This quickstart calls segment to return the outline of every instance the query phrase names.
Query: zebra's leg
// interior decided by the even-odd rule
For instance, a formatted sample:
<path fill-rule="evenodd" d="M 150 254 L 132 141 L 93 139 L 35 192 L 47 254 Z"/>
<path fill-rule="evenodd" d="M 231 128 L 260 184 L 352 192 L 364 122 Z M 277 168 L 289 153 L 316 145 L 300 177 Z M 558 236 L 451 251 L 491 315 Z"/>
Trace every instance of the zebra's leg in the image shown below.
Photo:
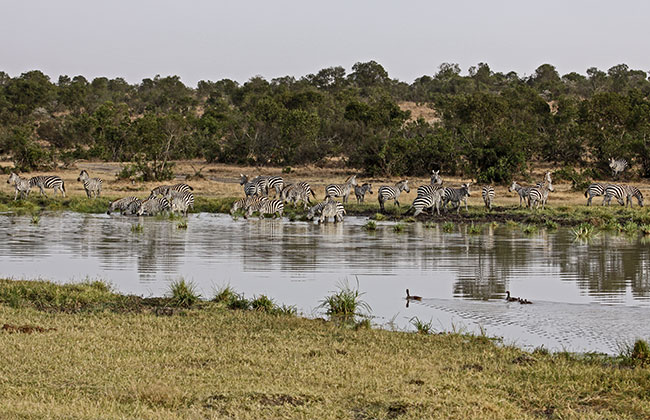
<path fill-rule="evenodd" d="M 395 203 L 395 204 L 398 208 L 399 210 L 400 204 L 399 202 L 396 197 L 394 201 Z"/>
<path fill-rule="evenodd" d="M 590 206 L 591 205 L 592 197 L 590 194 L 587 200 L 587 206 Z"/>
<path fill-rule="evenodd" d="M 384 204 L 382 199 L 380 195 L 378 202 L 379 200 L 380 210 L 383 214 L 384 210 Z"/>
<path fill-rule="evenodd" d="M 17 199 L 18 193 L 19 192 L 18 188 L 15 188 L 15 194 L 14 201 L 18 200 Z M 21 199 L 22 197 L 22 191 L 21 193 Z"/>

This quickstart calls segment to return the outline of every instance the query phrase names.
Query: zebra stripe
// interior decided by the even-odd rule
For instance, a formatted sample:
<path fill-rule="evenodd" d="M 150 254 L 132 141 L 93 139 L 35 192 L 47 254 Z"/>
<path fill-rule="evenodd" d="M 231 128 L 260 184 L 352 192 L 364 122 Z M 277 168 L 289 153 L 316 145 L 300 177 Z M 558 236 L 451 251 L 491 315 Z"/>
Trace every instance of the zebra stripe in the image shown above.
<path fill-rule="evenodd" d="M 605 187 L 603 205 L 610 205 L 612 197 L 616 199 L 621 205 L 627 206 L 629 204 L 631 208 L 633 206 L 632 197 L 636 198 L 639 205 L 643 208 L 643 196 L 641 192 L 637 187 L 633 186 L 617 184 L 610 184 Z"/>
<path fill-rule="evenodd" d="M 263 203 L 268 200 L 268 198 L 264 196 L 251 196 L 253 197 L 248 197 L 248 202 L 247 204 L 245 218 L 250 217 L 254 212 L 259 211 Z"/>
<path fill-rule="evenodd" d="M 141 202 L 139 198 L 132 196 L 119 199 L 114 201 L 110 203 L 106 214 L 111 214 L 111 212 L 119 210 L 123 214 L 136 214 L 139 209 Z"/>
<path fill-rule="evenodd" d="M 168 211 L 170 211 L 171 207 L 169 201 L 164 197 L 158 197 L 154 198 L 150 198 L 144 201 L 142 201 L 137 212 L 137 216 L 141 216 L 145 214 L 152 216 Z"/>
<path fill-rule="evenodd" d="M 364 202 L 365 194 L 368 193 L 373 194 L 372 189 L 372 184 L 370 183 L 365 183 L 360 186 L 355 186 L 354 189 L 356 198 L 358 203 L 362 203 Z"/>
<path fill-rule="evenodd" d="M 465 205 L 466 211 L 468 211 L 467 203 L 467 199 L 470 195 L 469 186 L 470 188 L 471 183 L 465 183 L 459 188 L 454 188 L 448 187 L 444 188 L 443 196 L 443 200 L 442 207 L 446 210 L 448 203 L 454 203 L 458 214 L 459 213 L 460 205 L 461 201 L 464 201 Z"/>
<path fill-rule="evenodd" d="M 307 214 L 306 218 L 309 220 L 315 219 L 313 218 L 318 215 L 320 216 L 322 212 L 324 207 L 326 206 L 329 201 L 335 201 L 337 208 L 337 212 L 335 217 L 335 221 L 339 222 L 343 221 L 346 212 L 343 204 L 337 201 L 330 199 L 317 204 L 310 208 Z"/>
<path fill-rule="evenodd" d="M 495 196 L 495 192 L 494 187 L 490 185 L 487 185 L 482 187 L 482 197 L 486 207 L 487 208 L 491 210 L 492 205 L 492 201 L 493 201 Z"/>
<path fill-rule="evenodd" d="M 519 207 L 523 206 L 522 205 L 522 202 L 527 201 L 530 190 L 533 187 L 524 187 L 518 184 L 517 182 L 513 181 L 512 185 L 508 188 L 509 192 L 510 192 L 514 191 L 518 193 L 520 200 Z"/>
<path fill-rule="evenodd" d="M 628 163 L 626 159 L 618 159 L 610 158 L 609 161 L 609 166 L 611 170 L 612 168 L 613 175 L 615 178 L 628 167 Z"/>
<path fill-rule="evenodd" d="M 86 170 L 82 170 L 79 175 L 77 181 L 83 182 L 84 189 L 86 193 L 88 198 L 90 198 L 94 195 L 95 197 L 99 197 L 101 193 L 102 185 L 102 180 L 99 178 L 90 178 L 88 173 Z"/>
<path fill-rule="evenodd" d="M 266 194 L 267 196 L 272 188 L 274 191 L 274 197 L 280 196 L 284 183 L 283 178 L 279 176 L 268 176 L 266 179 Z"/>
<path fill-rule="evenodd" d="M 48 197 L 44 190 L 46 188 L 53 188 L 55 197 L 57 191 L 60 191 L 63 197 L 65 197 L 65 189 L 63 180 L 59 176 L 53 175 L 47 175 L 43 176 L 37 176 L 30 178 L 29 182 L 31 187 L 38 187 L 40 190 L 40 194 Z"/>
<path fill-rule="evenodd" d="M 187 184 L 183 183 L 172 185 L 164 185 L 158 186 L 153 189 L 150 194 L 149 199 L 157 197 L 158 195 L 165 196 L 169 195 L 170 191 L 181 192 L 188 192 L 193 191 L 193 188 Z"/>
<path fill-rule="evenodd" d="M 343 203 L 347 202 L 350 191 L 353 186 L 357 186 L 356 175 L 353 175 L 348 178 L 344 184 L 331 184 L 326 186 L 325 193 L 326 191 L 325 198 L 326 200 L 329 197 L 343 197 Z"/>
<path fill-rule="evenodd" d="M 384 212 L 385 211 L 384 204 L 387 200 L 394 200 L 395 205 L 399 208 L 400 204 L 398 199 L 402 191 L 410 192 L 408 185 L 408 180 L 401 180 L 394 185 L 396 186 L 381 186 L 378 191 L 378 199 L 380 206 L 381 211 Z"/>
<path fill-rule="evenodd" d="M 590 206 L 592 201 L 593 197 L 603 196 L 605 192 L 606 185 L 601 183 L 592 183 L 594 184 L 590 184 L 584 194 L 585 198 L 587 198 L 587 206 Z"/>
<path fill-rule="evenodd" d="M 422 185 L 417 188 L 417 196 L 421 196 L 430 195 L 434 194 L 437 191 L 442 189 L 444 188 L 440 185 Z"/>
<path fill-rule="evenodd" d="M 539 203 L 541 203 L 544 210 L 545 204 L 548 198 L 549 191 L 555 191 L 550 180 L 550 173 L 547 171 L 547 175 L 541 187 L 537 186 L 530 188 L 528 195 L 528 205 L 529 209 L 532 209 L 534 204 L 536 209 L 539 207 Z"/>
<path fill-rule="evenodd" d="M 432 194 L 422 195 L 418 195 L 414 200 L 411 207 L 415 209 L 413 217 L 417 216 L 425 210 L 430 208 L 435 207 L 436 211 L 439 216 L 440 212 L 440 206 L 444 189 L 438 187 Z"/>
<path fill-rule="evenodd" d="M 171 212 L 177 212 L 182 213 L 186 216 L 190 208 L 194 210 L 194 194 L 189 191 L 176 191 L 170 190 L 168 194 L 164 197 L 169 201 L 170 205 Z"/>
<path fill-rule="evenodd" d="M 277 216 L 282 217 L 283 213 L 284 204 L 282 200 L 273 199 L 271 200 L 268 199 L 263 201 L 259 209 L 259 218 L 263 219 L 265 215 L 273 215 L 273 219 Z"/>
<path fill-rule="evenodd" d="M 29 179 L 20 177 L 20 176 L 13 172 L 11 172 L 10 176 L 7 182 L 9 184 L 13 183 L 15 188 L 15 194 L 14 201 L 16 201 L 19 193 L 20 193 L 21 199 L 26 198 L 29 194 L 31 188 L 31 184 Z"/>

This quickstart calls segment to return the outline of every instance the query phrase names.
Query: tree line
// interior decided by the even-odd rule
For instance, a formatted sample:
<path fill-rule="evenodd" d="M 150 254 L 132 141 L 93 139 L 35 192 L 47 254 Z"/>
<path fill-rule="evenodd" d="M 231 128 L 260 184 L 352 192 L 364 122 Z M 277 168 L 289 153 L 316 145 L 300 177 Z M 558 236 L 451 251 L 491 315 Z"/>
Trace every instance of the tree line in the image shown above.
<path fill-rule="evenodd" d="M 591 67 L 584 75 L 574 72 L 561 76 L 552 64 L 540 65 L 530 77 L 492 71 L 484 62 L 470 68 L 465 76 L 457 64 L 443 63 L 434 75 L 424 75 L 410 84 L 392 78 L 378 62 L 357 62 L 348 74 L 343 67 L 326 68 L 300 78 L 285 77 L 268 80 L 257 76 L 241 84 L 233 80 L 201 81 L 194 87 L 185 86 L 177 76 L 147 78 L 137 85 L 118 79 L 60 76 L 55 83 L 37 69 L 13 78 L 0 71 L 0 154 L 11 157 L 17 169 L 27 171 L 46 166 L 54 161 L 69 163 L 77 159 L 89 159 L 128 162 L 125 176 L 162 180 L 173 176 L 173 159 L 202 158 L 208 162 L 284 166 L 336 163 L 364 171 L 368 175 L 422 175 L 433 169 L 490 182 L 506 182 L 526 172 L 534 162 L 542 161 L 572 168 L 584 168 L 593 178 L 606 176 L 609 157 L 624 158 L 634 164 L 635 176 L 650 177 L 650 83 L 647 73 L 621 64 L 604 71 Z M 399 107 L 406 101 L 431 108 L 436 116 L 428 122 Z"/>

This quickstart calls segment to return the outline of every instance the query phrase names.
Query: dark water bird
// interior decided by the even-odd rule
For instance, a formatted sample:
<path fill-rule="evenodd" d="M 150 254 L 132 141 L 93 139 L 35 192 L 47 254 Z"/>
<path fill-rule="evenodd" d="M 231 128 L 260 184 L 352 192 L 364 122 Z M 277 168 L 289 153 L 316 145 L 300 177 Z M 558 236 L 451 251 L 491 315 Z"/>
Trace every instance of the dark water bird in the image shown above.
<path fill-rule="evenodd" d="M 410 289 L 406 289 L 406 299 L 408 300 L 412 300 L 421 301 L 422 299 L 422 297 L 420 296 L 410 295 L 409 290 Z"/>
<path fill-rule="evenodd" d="M 532 304 L 533 302 L 523 298 L 518 298 L 520 304 Z"/>
<path fill-rule="evenodd" d="M 506 291 L 507 295 L 505 299 L 508 302 L 516 302 L 520 300 L 520 298 L 515 297 L 511 297 L 510 291 Z"/>

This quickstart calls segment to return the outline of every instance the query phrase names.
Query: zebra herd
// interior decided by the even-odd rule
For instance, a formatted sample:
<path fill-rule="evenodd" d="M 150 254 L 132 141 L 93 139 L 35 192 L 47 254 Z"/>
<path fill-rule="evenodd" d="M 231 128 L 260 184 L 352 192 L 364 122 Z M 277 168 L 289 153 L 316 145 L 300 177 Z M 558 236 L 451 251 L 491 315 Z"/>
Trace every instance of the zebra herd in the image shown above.
<path fill-rule="evenodd" d="M 134 196 L 125 197 L 111 202 L 107 211 L 107 215 L 118 211 L 123 215 L 136 215 L 140 216 L 147 215 L 151 216 L 163 213 L 178 213 L 187 216 L 188 211 L 194 208 L 194 199 L 193 188 L 187 184 L 183 183 L 179 183 L 174 185 L 164 185 L 158 186 L 151 190 L 149 197 L 143 200 Z"/>
<path fill-rule="evenodd" d="M 587 189 L 584 194 L 585 198 L 587 198 L 587 206 L 590 206 L 593 197 L 604 196 L 602 205 L 610 205 L 612 198 L 616 199 L 620 205 L 628 206 L 632 207 L 633 203 L 633 198 L 635 198 L 640 206 L 643 207 L 643 196 L 639 188 L 630 185 L 593 183 Z"/>
<path fill-rule="evenodd" d="M 55 196 L 58 190 L 65 198 L 65 188 L 63 180 L 58 176 L 55 175 L 51 176 L 37 176 L 29 178 L 23 178 L 12 171 L 9 178 L 7 181 L 8 184 L 13 184 L 15 188 L 15 194 L 14 201 L 16 201 L 19 194 L 21 198 L 25 198 L 29 195 L 30 191 L 33 187 L 39 187 L 41 196 L 47 196 L 44 189 L 53 189 Z"/>

